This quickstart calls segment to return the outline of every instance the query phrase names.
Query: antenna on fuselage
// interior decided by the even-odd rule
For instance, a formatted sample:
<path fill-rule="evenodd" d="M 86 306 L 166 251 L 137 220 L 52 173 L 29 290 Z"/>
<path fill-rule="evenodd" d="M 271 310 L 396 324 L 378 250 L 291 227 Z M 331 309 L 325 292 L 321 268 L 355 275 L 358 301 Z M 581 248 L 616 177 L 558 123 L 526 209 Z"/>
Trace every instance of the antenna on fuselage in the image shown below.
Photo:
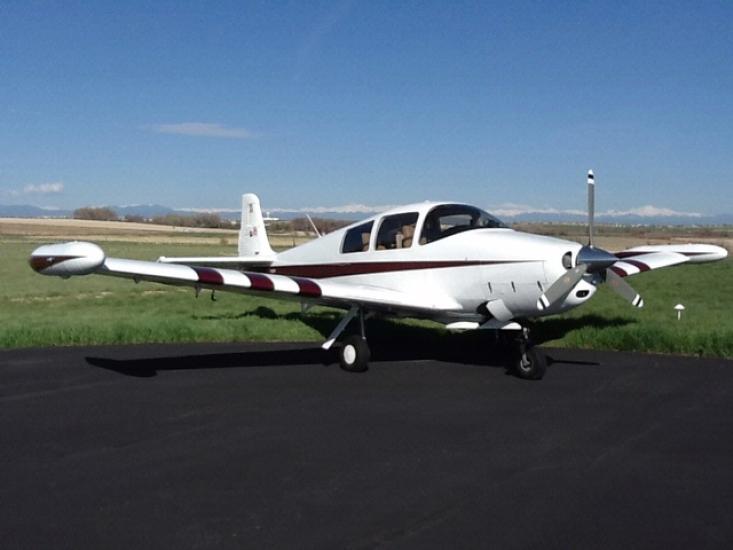
<path fill-rule="evenodd" d="M 589 170 L 587 176 L 588 214 L 588 230 L 589 238 L 588 245 L 592 247 L 593 245 L 594 214 L 594 198 L 595 192 L 594 175 L 592 170 Z"/>
<path fill-rule="evenodd" d="M 312 219 L 310 215 L 306 213 L 307 214 L 305 214 L 307 218 L 315 232 L 318 238 L 319 238 L 322 236 L 319 231 Z"/>

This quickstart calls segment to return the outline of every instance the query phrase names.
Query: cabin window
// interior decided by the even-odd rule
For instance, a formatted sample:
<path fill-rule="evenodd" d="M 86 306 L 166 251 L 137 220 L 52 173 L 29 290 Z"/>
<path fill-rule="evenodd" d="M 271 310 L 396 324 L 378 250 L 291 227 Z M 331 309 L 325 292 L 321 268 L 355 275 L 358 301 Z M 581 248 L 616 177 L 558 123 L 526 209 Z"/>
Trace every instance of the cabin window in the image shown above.
<path fill-rule="evenodd" d="M 441 205 L 436 207 L 427 214 L 420 236 L 420 244 L 425 244 L 468 230 L 484 228 L 502 228 L 506 227 L 501 221 L 482 210 L 468 205 Z"/>
<path fill-rule="evenodd" d="M 371 221 L 350 229 L 346 232 L 342 247 L 342 253 L 348 253 L 366 251 L 369 249 L 369 245 L 373 224 L 374 223 Z"/>
<path fill-rule="evenodd" d="M 408 248 L 412 245 L 414 239 L 416 226 L 419 213 L 413 212 L 386 216 L 383 218 L 378 232 L 376 243 L 376 250 L 382 250 Z"/>

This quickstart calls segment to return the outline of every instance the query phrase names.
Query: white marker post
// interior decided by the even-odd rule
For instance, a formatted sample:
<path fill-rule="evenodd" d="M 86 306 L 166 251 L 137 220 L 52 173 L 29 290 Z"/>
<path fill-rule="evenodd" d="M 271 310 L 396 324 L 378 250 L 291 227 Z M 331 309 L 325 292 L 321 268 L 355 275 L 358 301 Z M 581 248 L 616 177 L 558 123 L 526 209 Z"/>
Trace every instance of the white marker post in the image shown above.
<path fill-rule="evenodd" d="M 686 310 L 685 309 L 685 306 L 681 304 L 677 304 L 674 308 L 677 312 L 677 320 L 679 321 L 681 318 L 682 311 Z"/>

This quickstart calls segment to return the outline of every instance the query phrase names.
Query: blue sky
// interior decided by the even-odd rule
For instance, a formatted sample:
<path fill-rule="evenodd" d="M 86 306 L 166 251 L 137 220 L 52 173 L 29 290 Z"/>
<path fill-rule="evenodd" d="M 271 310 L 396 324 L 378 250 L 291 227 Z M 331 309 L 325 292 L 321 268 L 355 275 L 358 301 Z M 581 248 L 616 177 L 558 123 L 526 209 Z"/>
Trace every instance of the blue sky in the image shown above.
<path fill-rule="evenodd" d="M 458 199 L 494 209 L 514 205 L 551 209 L 584 209 L 586 169 L 596 170 L 599 210 L 630 210 L 644 205 L 705 214 L 732 212 L 733 93 L 733 2 L 302 2 L 34 2 L 0 2 L 0 203 L 69 207 L 91 204 L 160 203 L 176 207 L 237 207 L 242 192 L 258 192 L 265 207 L 335 206 L 352 203 L 379 205 L 427 200 Z"/>

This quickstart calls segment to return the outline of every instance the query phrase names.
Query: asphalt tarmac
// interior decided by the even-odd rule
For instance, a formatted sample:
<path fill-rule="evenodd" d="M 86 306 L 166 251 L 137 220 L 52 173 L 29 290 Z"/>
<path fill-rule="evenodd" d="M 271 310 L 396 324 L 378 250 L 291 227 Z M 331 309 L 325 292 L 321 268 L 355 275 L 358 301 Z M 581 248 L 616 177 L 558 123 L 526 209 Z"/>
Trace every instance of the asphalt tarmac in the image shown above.
<path fill-rule="evenodd" d="M 427 343 L 421 350 L 379 357 L 363 375 L 343 372 L 309 344 L 168 345 L 0 351 L 0 532 L 2 548 L 509 548 L 730 547 L 733 543 L 733 361 L 548 349 L 553 361 L 544 380 L 530 383 L 507 375 L 501 366 L 443 351 L 436 360 Z"/>

